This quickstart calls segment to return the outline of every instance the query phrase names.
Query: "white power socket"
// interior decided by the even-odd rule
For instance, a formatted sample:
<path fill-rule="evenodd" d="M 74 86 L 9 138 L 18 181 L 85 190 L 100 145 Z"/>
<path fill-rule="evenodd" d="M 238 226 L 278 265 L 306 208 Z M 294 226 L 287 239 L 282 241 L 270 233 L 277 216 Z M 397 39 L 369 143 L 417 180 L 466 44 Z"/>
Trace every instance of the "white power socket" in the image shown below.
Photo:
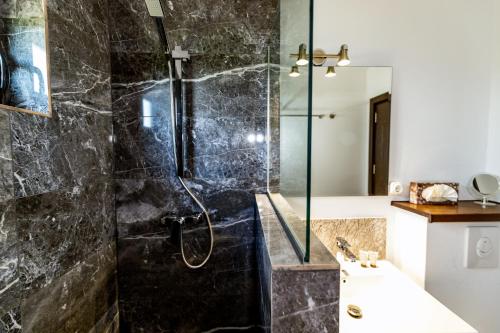
<path fill-rule="evenodd" d="M 499 231 L 499 227 L 486 227 L 482 226 L 478 227 L 467 227 L 466 231 L 465 262 L 465 268 L 497 268 L 499 265 L 499 248 L 500 244 Z"/>
<path fill-rule="evenodd" d="M 389 194 L 390 196 L 394 196 L 401 195 L 403 192 L 403 187 L 402 183 L 397 181 L 392 181 L 394 182 L 390 182 L 389 187 Z"/>

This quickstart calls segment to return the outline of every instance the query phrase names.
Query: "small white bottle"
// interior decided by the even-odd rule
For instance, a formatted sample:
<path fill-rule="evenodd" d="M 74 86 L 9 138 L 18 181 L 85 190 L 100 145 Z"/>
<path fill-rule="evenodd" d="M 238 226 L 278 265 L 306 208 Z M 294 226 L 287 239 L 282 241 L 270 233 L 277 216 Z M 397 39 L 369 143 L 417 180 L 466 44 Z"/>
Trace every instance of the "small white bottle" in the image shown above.
<path fill-rule="evenodd" d="M 370 264 L 370 265 L 372 268 L 376 268 L 377 266 L 378 254 L 379 256 L 378 252 L 374 251 L 369 251 L 368 253 Z"/>
<path fill-rule="evenodd" d="M 368 251 L 360 250 L 359 253 L 359 258 L 361 266 L 366 268 L 368 267 L 369 253 Z"/>

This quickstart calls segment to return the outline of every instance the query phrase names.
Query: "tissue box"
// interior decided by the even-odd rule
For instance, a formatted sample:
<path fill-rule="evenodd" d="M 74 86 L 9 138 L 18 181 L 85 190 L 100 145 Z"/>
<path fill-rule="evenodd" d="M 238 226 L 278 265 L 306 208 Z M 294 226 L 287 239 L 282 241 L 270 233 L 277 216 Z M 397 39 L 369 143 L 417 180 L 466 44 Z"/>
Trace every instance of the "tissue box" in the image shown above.
<path fill-rule="evenodd" d="M 418 204 L 441 205 L 458 205 L 458 199 L 454 201 L 450 200 L 441 201 L 435 202 L 437 201 L 427 201 L 422 195 L 424 190 L 435 185 L 439 185 L 443 184 L 448 186 L 455 190 L 458 196 L 459 190 L 459 183 L 449 182 L 410 182 L 410 202 L 414 204 Z"/>

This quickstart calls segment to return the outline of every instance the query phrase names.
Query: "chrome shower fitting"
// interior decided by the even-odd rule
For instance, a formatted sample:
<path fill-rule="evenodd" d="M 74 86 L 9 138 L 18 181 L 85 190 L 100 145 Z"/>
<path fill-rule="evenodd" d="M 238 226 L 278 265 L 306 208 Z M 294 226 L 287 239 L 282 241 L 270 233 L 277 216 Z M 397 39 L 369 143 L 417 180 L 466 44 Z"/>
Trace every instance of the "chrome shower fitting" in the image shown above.
<path fill-rule="evenodd" d="M 170 87 L 171 113 L 171 124 L 174 156 L 176 171 L 178 179 L 184 189 L 200 209 L 207 222 L 210 238 L 210 248 L 205 258 L 200 264 L 196 265 L 190 264 L 186 258 L 184 251 L 183 240 L 183 226 L 185 218 L 178 219 L 180 228 L 179 235 L 182 259 L 186 266 L 192 269 L 201 268 L 207 263 L 211 256 L 213 251 L 214 239 L 212 224 L 209 212 L 201 202 L 186 184 L 184 180 L 183 151 L 183 137 L 182 132 L 184 108 L 184 103 L 182 81 L 182 63 L 190 59 L 189 53 L 177 45 L 172 51 L 169 46 L 162 19 L 164 16 L 164 12 L 159 0 L 145 0 L 150 16 L 154 17 L 157 24 L 161 42 L 162 42 L 167 59 Z M 175 79 L 171 73 L 175 69 Z M 174 68 L 172 68 L 172 62 L 174 62 Z"/>

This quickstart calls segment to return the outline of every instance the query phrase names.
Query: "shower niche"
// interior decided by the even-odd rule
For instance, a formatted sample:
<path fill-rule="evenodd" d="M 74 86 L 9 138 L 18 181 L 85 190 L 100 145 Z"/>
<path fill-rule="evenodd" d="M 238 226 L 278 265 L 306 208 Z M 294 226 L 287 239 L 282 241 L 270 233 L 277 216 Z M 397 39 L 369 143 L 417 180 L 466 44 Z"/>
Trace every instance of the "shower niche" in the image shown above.
<path fill-rule="evenodd" d="M 47 0 L 42 0 L 4 0 L 0 5 L 0 109 L 36 114 L 47 117 L 51 117 L 50 79 L 49 70 L 47 15 Z"/>

